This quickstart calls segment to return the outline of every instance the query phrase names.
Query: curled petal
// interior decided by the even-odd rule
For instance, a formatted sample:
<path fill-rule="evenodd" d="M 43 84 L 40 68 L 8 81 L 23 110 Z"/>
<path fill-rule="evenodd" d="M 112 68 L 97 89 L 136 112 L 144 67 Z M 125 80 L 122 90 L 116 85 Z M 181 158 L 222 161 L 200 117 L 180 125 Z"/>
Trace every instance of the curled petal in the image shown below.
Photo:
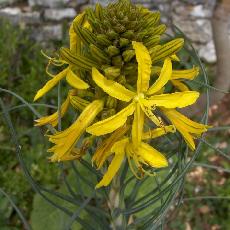
<path fill-rule="evenodd" d="M 197 67 L 193 67 L 192 69 L 184 70 L 173 70 L 172 74 L 172 78 L 170 79 L 174 80 L 181 79 L 193 80 L 194 78 L 198 76 L 199 72 L 199 68 Z"/>
<path fill-rule="evenodd" d="M 49 124 L 53 126 L 54 127 L 56 127 L 58 123 L 58 111 L 53 114 L 52 115 L 43 117 L 36 120 L 34 121 L 36 122 L 35 126 L 41 126 Z M 60 112 L 61 118 L 64 116 L 68 109 L 70 102 L 69 96 L 68 96 L 64 103 L 61 106 Z"/>
<path fill-rule="evenodd" d="M 167 159 L 166 159 L 164 155 L 149 145 L 143 142 L 142 142 L 140 147 L 139 148 L 139 152 L 138 150 L 140 160 L 141 160 L 146 163 L 152 167 L 157 168 L 167 167 L 168 165 Z"/>
<path fill-rule="evenodd" d="M 65 155 L 60 158 L 57 157 L 57 155 L 53 155 L 53 156 L 49 158 L 51 162 L 62 161 L 70 161 L 80 159 L 84 154 L 84 152 L 81 152 L 79 149 L 75 148 L 71 151 L 71 152 Z"/>
<path fill-rule="evenodd" d="M 87 128 L 87 132 L 93 135 L 98 136 L 104 135 L 110 133 L 114 131 L 125 124 L 128 116 L 132 115 L 135 109 L 135 105 L 136 104 L 132 103 L 126 107 L 122 110 L 116 114 L 108 118 L 98 122 Z"/>
<path fill-rule="evenodd" d="M 195 136 L 199 136 L 203 133 L 207 131 L 207 129 L 209 126 L 201 124 L 198 123 L 191 120 L 185 116 L 174 109 L 168 109 L 160 108 L 176 128 L 181 134 L 184 138 L 189 147 L 193 150 L 195 149 L 195 144 L 193 138 L 197 137 Z"/>
<path fill-rule="evenodd" d="M 65 69 L 58 74 L 56 75 L 44 85 L 44 87 L 38 91 L 34 98 L 34 101 L 38 100 L 40 98 L 49 91 L 55 86 L 56 86 L 61 79 L 65 77 L 68 71 L 68 68 Z"/>
<path fill-rule="evenodd" d="M 192 69 L 182 70 L 172 70 L 172 73 L 171 80 L 176 80 L 181 79 L 192 80 L 198 76 L 199 72 L 199 67 L 193 67 Z M 151 70 L 151 75 L 155 74 L 159 75 L 161 71 L 162 68 L 159 66 L 153 66 Z"/>
<path fill-rule="evenodd" d="M 179 90 L 183 92 L 184 91 L 189 91 L 189 88 L 186 86 L 187 85 L 182 82 L 178 80 L 171 80 L 171 83 Z"/>
<path fill-rule="evenodd" d="M 148 107 L 155 106 L 169 108 L 182 108 L 191 105 L 195 103 L 199 96 L 199 93 L 195 91 L 185 91 L 183 92 L 179 92 L 168 94 L 155 95 L 151 97 L 148 99 L 143 99 L 143 104 Z"/>
<path fill-rule="evenodd" d="M 108 94 L 113 97 L 118 99 L 122 101 L 128 102 L 133 99 L 133 98 L 135 95 L 135 93 L 125 88 L 125 87 L 118 83 L 114 81 L 106 79 L 96 68 L 92 68 L 92 77 L 96 84 L 101 88 Z"/>
<path fill-rule="evenodd" d="M 89 85 L 85 82 L 79 77 L 69 68 L 68 72 L 67 73 L 66 80 L 69 84 L 70 85 L 74 88 L 79 89 L 85 89 L 89 88 Z"/>
<path fill-rule="evenodd" d="M 93 162 L 95 162 L 99 170 L 101 168 L 105 161 L 114 151 L 111 151 L 111 149 L 116 142 L 125 135 L 129 128 L 129 126 L 125 125 L 124 126 L 118 129 L 113 133 L 111 134 L 109 138 L 105 139 L 100 145 L 96 151 L 92 159 Z"/>
<path fill-rule="evenodd" d="M 103 101 L 99 100 L 95 100 L 85 108 L 81 114 L 75 122 L 67 129 L 61 132 L 57 132 L 56 134 L 52 135 L 49 136 L 49 141 L 55 144 L 55 145 L 47 151 L 52 152 L 54 153 L 54 157 L 52 158 L 60 160 L 64 155 L 68 155 L 74 147 L 76 143 L 80 137 L 85 131 L 85 130 L 93 121 L 99 112 L 101 112 L 103 108 Z"/>
<path fill-rule="evenodd" d="M 114 152 L 115 154 L 113 159 L 111 162 L 107 171 L 103 177 L 103 178 L 96 186 L 96 188 L 99 188 L 103 186 L 107 186 L 111 181 L 119 169 L 121 165 L 125 155 L 125 146 L 127 145 L 128 141 L 128 139 L 123 139 L 123 140 L 116 142 L 111 150 L 111 152 Z"/>
<path fill-rule="evenodd" d="M 133 41 L 132 44 L 136 54 L 136 58 L 138 63 L 138 72 L 137 89 L 138 93 L 147 91 L 149 87 L 149 83 L 151 72 L 151 67 L 152 63 L 150 55 L 147 49 L 142 43 Z"/>
<path fill-rule="evenodd" d="M 172 70 L 172 63 L 170 58 L 166 58 L 164 62 L 163 69 L 162 67 L 160 75 L 159 77 L 153 85 L 148 89 L 147 94 L 150 95 L 151 95 L 161 90 L 170 79 L 171 78 Z"/>
<path fill-rule="evenodd" d="M 142 141 L 143 140 L 153 139 L 159 137 L 168 133 L 174 133 L 176 130 L 174 126 L 172 125 L 168 125 L 170 126 L 166 126 L 159 128 L 155 128 L 157 129 L 150 130 L 147 132 L 143 133 L 142 137 Z"/>

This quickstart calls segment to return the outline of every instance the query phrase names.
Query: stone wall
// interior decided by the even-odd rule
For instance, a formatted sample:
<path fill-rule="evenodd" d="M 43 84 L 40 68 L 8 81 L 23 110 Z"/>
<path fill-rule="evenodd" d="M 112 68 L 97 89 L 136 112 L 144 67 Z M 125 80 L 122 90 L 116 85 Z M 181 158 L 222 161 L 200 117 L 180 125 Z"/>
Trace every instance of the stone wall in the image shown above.
<path fill-rule="evenodd" d="M 63 21 L 68 22 L 67 23 L 73 19 L 77 13 L 87 6 L 95 4 L 95 2 L 100 2 L 104 5 L 112 1 L 106 0 L 27 0 L 0 0 L 0 16 L 7 18 L 14 24 L 18 24 L 22 27 L 29 27 L 32 31 L 31 36 L 39 42 L 43 42 L 51 40 L 61 40 L 63 37 Z M 162 21 L 168 25 L 175 24 L 189 37 L 197 49 L 201 58 L 210 63 L 216 63 L 216 56 L 212 36 L 211 20 L 215 4 L 215 0 L 146 0 L 142 1 L 134 0 L 132 1 L 136 3 L 140 3 L 153 10 L 160 10 L 162 13 Z"/>

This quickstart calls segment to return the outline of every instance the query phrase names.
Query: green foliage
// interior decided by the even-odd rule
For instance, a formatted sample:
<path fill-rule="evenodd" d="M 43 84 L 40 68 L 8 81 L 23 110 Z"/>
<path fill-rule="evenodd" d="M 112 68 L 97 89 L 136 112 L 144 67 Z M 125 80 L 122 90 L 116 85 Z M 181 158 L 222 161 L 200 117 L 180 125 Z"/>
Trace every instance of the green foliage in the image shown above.
<path fill-rule="evenodd" d="M 0 71 L 1 75 L 1 79 L 0 86 L 7 89 L 12 89 L 13 87 L 15 92 L 20 94 L 23 97 L 31 101 L 34 95 L 34 89 L 39 88 L 45 79 L 45 75 L 44 70 L 45 62 L 44 58 L 40 54 L 41 47 L 30 39 L 28 31 L 23 30 L 12 25 L 6 20 L 1 18 L 0 23 L 0 51 L 1 49 L 0 56 L 1 69 Z"/>
<path fill-rule="evenodd" d="M 214 170 L 204 167 L 200 168 L 199 165 L 197 167 L 193 167 L 187 177 L 187 182 L 185 187 L 184 196 L 186 198 L 194 198 L 194 199 L 185 201 L 181 206 L 178 214 L 172 212 L 169 216 L 170 222 L 168 229 L 177 229 L 182 230 L 186 228 L 185 224 L 190 225 L 193 229 L 197 230 L 206 228 L 211 230 L 215 225 L 222 229 L 228 229 L 229 225 L 229 220 L 230 206 L 229 199 L 222 199 L 224 196 L 229 198 L 230 190 L 230 183 L 229 174 L 219 170 Z M 207 165 L 207 167 L 211 165 L 219 167 L 223 169 L 229 169 L 229 164 L 226 159 L 218 155 L 215 151 L 205 144 L 202 149 L 202 153 L 197 160 L 197 162 L 201 162 Z M 224 146 L 221 150 L 225 152 L 229 152 L 230 148 L 227 144 L 229 138 L 227 132 L 216 132 L 218 133 L 208 134 L 207 141 L 214 146 L 222 144 Z M 196 197 L 205 197 L 208 199 L 196 199 Z M 209 197 L 216 197 L 216 199 L 209 199 Z"/>
<path fill-rule="evenodd" d="M 29 32 L 12 25 L 7 20 L 0 18 L 0 67 L 0 87 L 7 89 L 14 89 L 14 92 L 25 98 L 31 104 L 35 93 L 46 80 L 45 68 L 46 62 L 45 58 L 40 54 L 41 46 L 30 39 Z M 11 116 L 16 127 L 18 133 L 20 133 L 20 143 L 22 147 L 23 155 L 26 159 L 26 162 L 30 169 L 32 176 L 36 177 L 36 181 L 53 186 L 57 184 L 58 169 L 53 165 L 47 163 L 47 154 L 44 150 L 45 141 L 40 134 L 39 129 L 31 128 L 33 125 L 34 116 L 28 109 L 16 109 L 11 112 Z M 11 139 L 6 126 L 4 126 L 4 120 L 2 116 L 2 111 L 0 111 L 0 187 L 13 197 L 15 202 L 26 215 L 28 219 L 32 208 L 33 192 L 31 186 L 27 181 L 16 157 L 15 152 L 15 148 L 9 140 Z M 2 197 L 0 197 L 0 229 L 7 229 L 6 226 L 16 226 L 18 229 L 21 228 L 21 223 L 16 214 L 12 209 L 9 203 Z M 16 98 L 2 92 L 0 96 L 9 109 L 22 104 Z M 44 144 L 39 146 L 39 142 Z M 45 111 L 43 109 L 39 111 Z M 8 228 L 13 229 L 13 227 Z"/>
<path fill-rule="evenodd" d="M 49 226 L 49 230 L 61 230 L 65 229 L 66 225 L 69 223 L 70 219 L 67 215 L 63 214 L 64 213 L 53 206 L 47 203 L 42 197 L 37 194 L 34 197 L 33 205 L 33 209 L 31 213 L 31 225 L 33 230 L 42 230 L 47 229 L 47 226 Z M 71 229 L 74 230 L 78 230 L 80 229 L 80 225 L 76 223 L 74 223 Z M 63 201 L 60 203 L 66 206 L 66 202 Z M 55 202 L 59 202 L 57 198 Z M 72 205 L 72 209 L 73 209 L 73 205 Z M 71 206 L 71 205 L 67 205 L 70 206 Z"/>

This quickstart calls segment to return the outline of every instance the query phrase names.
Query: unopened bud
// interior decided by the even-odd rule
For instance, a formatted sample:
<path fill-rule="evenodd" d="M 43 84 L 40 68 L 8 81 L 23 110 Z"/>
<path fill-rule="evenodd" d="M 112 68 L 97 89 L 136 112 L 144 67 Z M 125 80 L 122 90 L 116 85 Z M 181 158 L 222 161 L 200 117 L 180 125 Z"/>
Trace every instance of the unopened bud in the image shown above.
<path fill-rule="evenodd" d="M 122 56 L 119 55 L 112 58 L 112 64 L 115 66 L 122 66 L 123 63 Z"/>
<path fill-rule="evenodd" d="M 121 47 L 123 47 L 128 46 L 130 42 L 129 39 L 124 38 L 120 38 L 120 39 L 119 43 Z"/>
<path fill-rule="evenodd" d="M 109 78 L 110 79 L 114 79 L 119 76 L 121 71 L 119 67 L 109 67 L 104 70 L 105 74 L 105 76 Z"/>
<path fill-rule="evenodd" d="M 125 62 L 129 62 L 135 55 L 135 51 L 133 50 L 127 50 L 123 52 L 122 55 Z"/>
<path fill-rule="evenodd" d="M 133 39 L 134 35 L 134 31 L 133 30 L 129 30 L 127 31 L 121 35 L 123 38 L 129 39 Z"/>
<path fill-rule="evenodd" d="M 107 50 L 109 55 L 112 57 L 117 55 L 121 52 L 120 51 L 116 46 L 109 46 Z"/>

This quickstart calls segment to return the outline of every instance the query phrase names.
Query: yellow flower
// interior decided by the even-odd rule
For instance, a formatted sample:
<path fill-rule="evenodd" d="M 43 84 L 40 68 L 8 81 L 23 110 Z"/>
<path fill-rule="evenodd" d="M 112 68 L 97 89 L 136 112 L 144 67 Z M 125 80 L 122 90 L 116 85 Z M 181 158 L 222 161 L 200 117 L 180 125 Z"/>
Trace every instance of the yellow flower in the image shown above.
<path fill-rule="evenodd" d="M 191 150 L 195 150 L 195 147 L 194 138 L 201 136 L 201 134 L 207 131 L 207 128 L 211 127 L 209 126 L 201 124 L 200 124 L 191 120 L 185 116 L 174 109 L 169 109 L 161 108 L 162 111 L 172 123 L 181 134 L 190 148 Z"/>
<path fill-rule="evenodd" d="M 50 158 L 52 162 L 57 161 L 62 161 L 62 160 L 70 157 L 71 155 L 71 151 L 74 149 L 75 145 L 81 136 L 85 131 L 85 130 L 93 121 L 97 115 L 97 114 L 101 112 L 103 108 L 103 104 L 104 104 L 102 100 L 95 100 L 86 107 L 76 121 L 67 129 L 63 131 L 55 133 L 54 135 L 49 135 L 49 141 L 55 144 L 53 147 L 48 150 L 48 151 L 53 153 L 54 155 Z"/>
<path fill-rule="evenodd" d="M 115 156 L 108 170 L 108 174 L 105 175 L 105 179 L 106 183 L 101 182 L 104 186 L 109 181 L 120 166 L 126 149 L 127 149 L 127 155 L 128 159 L 132 158 L 134 160 L 135 164 L 139 170 L 142 170 L 142 164 L 147 164 L 153 167 L 163 167 L 167 166 L 167 160 L 162 154 L 152 147 L 142 141 L 142 137 L 145 115 L 151 119 L 157 126 L 161 126 L 160 119 L 155 116 L 152 111 L 157 107 L 174 108 L 181 108 L 193 104 L 199 96 L 199 92 L 188 91 L 169 94 L 158 94 L 169 80 L 170 80 L 172 72 L 172 64 L 170 58 L 166 58 L 159 77 L 150 88 L 149 85 L 152 64 L 150 55 L 146 47 L 141 43 L 137 42 L 133 42 L 133 47 L 135 51 L 138 65 L 137 92 L 130 91 L 123 86 L 116 82 L 105 78 L 97 69 L 93 68 L 92 72 L 92 76 L 95 83 L 111 96 L 119 100 L 126 102 L 130 102 L 128 106 L 127 106 L 115 115 L 98 122 L 87 128 L 87 132 L 97 136 L 100 136 L 112 132 L 121 127 L 126 123 L 128 116 L 134 115 L 132 127 L 132 142 L 127 139 L 122 140 L 114 147 L 112 147 L 111 152 L 115 152 Z M 97 186 L 100 187 L 101 183 Z M 131 163 L 130 166 L 132 168 Z"/>
<path fill-rule="evenodd" d="M 123 161 L 125 156 L 128 158 L 129 164 L 131 169 L 134 174 L 138 177 L 138 176 L 133 168 L 131 161 L 131 158 L 133 158 L 135 163 L 139 170 L 143 170 L 142 165 L 143 164 L 156 168 L 166 167 L 168 164 L 166 159 L 164 155 L 163 155 L 158 151 L 149 145 L 143 142 L 142 141 L 138 149 L 138 155 L 135 151 L 133 144 L 129 140 L 129 138 L 125 138 L 121 140 L 114 143 L 112 147 L 105 149 L 108 151 L 104 151 L 102 156 L 100 156 L 104 158 L 100 162 L 99 166 L 101 167 L 107 158 L 114 154 L 114 156 L 109 166 L 107 171 L 104 175 L 102 179 L 96 186 L 96 188 L 100 188 L 100 187 L 109 185 L 112 179 L 118 171 Z M 159 128 L 143 133 L 143 137 L 142 140 L 146 140 L 162 136 L 169 132 L 175 132 L 175 128 L 171 125 L 172 126 L 166 126 L 163 128 Z M 111 140 L 117 135 L 113 135 L 113 138 L 109 138 L 111 139 L 104 142 L 111 145 Z"/>
<path fill-rule="evenodd" d="M 125 124 L 128 117 L 134 114 L 134 118 L 132 130 L 132 137 L 134 145 L 138 145 L 141 141 L 141 137 L 145 115 L 151 119 L 157 126 L 161 126 L 160 120 L 154 115 L 152 111 L 155 107 L 176 108 L 176 107 L 181 108 L 193 104 L 197 99 L 200 93 L 193 91 L 178 92 L 170 94 L 164 94 L 156 95 L 162 89 L 171 77 L 172 71 L 172 64 L 170 58 L 166 58 L 159 77 L 153 85 L 149 88 L 149 83 L 151 71 L 151 57 L 146 47 L 141 43 L 137 42 L 133 42 L 133 48 L 135 49 L 138 66 L 137 92 L 130 91 L 123 86 L 116 82 L 105 78 L 97 69 L 93 68 L 92 73 L 92 77 L 96 84 L 104 90 L 108 94 L 113 97 L 125 102 L 129 102 L 131 103 L 115 115 L 98 122 L 87 128 L 87 132 L 97 136 L 100 136 L 114 131 Z"/>

